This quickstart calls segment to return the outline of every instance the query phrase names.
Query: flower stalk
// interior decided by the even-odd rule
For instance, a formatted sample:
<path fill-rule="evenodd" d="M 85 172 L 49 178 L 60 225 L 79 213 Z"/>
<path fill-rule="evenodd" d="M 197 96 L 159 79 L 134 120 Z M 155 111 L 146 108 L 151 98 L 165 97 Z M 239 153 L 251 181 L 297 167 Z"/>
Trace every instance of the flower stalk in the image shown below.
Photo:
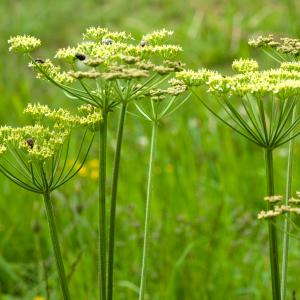
<path fill-rule="evenodd" d="M 53 208 L 51 201 L 50 191 L 46 191 L 43 195 L 46 212 L 49 228 L 52 244 L 54 254 L 57 268 L 59 277 L 59 280 L 64 300 L 70 300 L 70 294 L 64 266 L 58 236 L 55 219 Z"/>
<path fill-rule="evenodd" d="M 114 252 L 115 248 L 116 214 L 117 195 L 119 174 L 120 163 L 122 144 L 124 128 L 125 118 L 128 104 L 125 100 L 121 106 L 117 136 L 117 140 L 113 171 L 112 184 L 111 206 L 110 211 L 110 223 L 109 234 L 108 257 L 108 266 L 107 299 L 109 300 L 113 300 L 113 292 L 114 270 Z"/>
<path fill-rule="evenodd" d="M 146 282 L 147 272 L 148 251 L 149 247 L 150 230 L 151 210 L 151 201 L 152 187 L 153 167 L 155 156 L 156 145 L 157 137 L 158 122 L 156 120 L 152 122 L 152 129 L 150 149 L 150 153 L 148 169 L 147 189 L 146 198 L 145 218 L 144 233 L 142 260 L 141 276 L 140 283 L 139 296 L 139 300 L 143 300 L 144 298 Z"/>
<path fill-rule="evenodd" d="M 289 252 L 289 244 L 290 222 L 290 217 L 287 213 L 284 217 L 283 234 L 283 252 L 282 257 L 281 280 L 281 300 L 285 300 L 286 296 L 287 282 L 288 258 Z M 294 139 L 290 139 L 288 147 L 288 158 L 287 169 L 286 182 L 285 201 L 285 205 L 289 205 L 289 200 L 292 195 L 291 189 L 292 191 L 292 179 L 293 167 L 294 143 Z M 294 122 L 296 115 L 296 111 L 297 105 L 293 110 L 292 122 Z M 291 132 L 290 136 L 293 136 L 294 132 Z"/>
<path fill-rule="evenodd" d="M 81 101 L 97 110 L 102 109 L 103 121 L 100 125 L 99 156 L 99 220 L 98 245 L 99 251 L 98 274 L 99 300 L 113 300 L 114 257 L 117 193 L 122 141 L 125 117 L 128 103 L 133 102 L 147 108 L 146 110 L 140 109 L 144 118 L 151 120 L 146 114 L 154 108 L 153 102 L 149 103 L 149 97 L 156 102 L 155 106 L 161 107 L 160 118 L 165 117 L 182 105 L 184 101 L 177 105 L 174 98 L 185 91 L 185 87 L 177 81 L 173 82 L 166 90 L 166 83 L 170 74 L 183 69 L 182 63 L 176 59 L 182 48 L 178 45 L 171 44 L 167 42 L 174 32 L 163 29 L 143 35 L 140 41 L 133 39 L 130 33 L 110 31 L 106 28 L 96 27 L 90 27 L 83 33 L 82 42 L 73 47 L 68 46 L 57 50 L 55 57 L 56 63 L 49 59 L 34 58 L 30 53 L 40 47 L 42 43 L 39 39 L 29 36 L 19 36 L 13 37 L 8 41 L 11 51 L 26 53 L 30 61 L 29 65 L 36 73 L 37 78 L 42 79 L 61 89 L 69 99 Z M 117 107 L 121 108 L 117 141 L 112 178 L 112 188 L 111 203 L 107 203 L 106 193 L 107 187 L 107 172 L 106 168 L 108 117 L 109 112 L 113 112 Z M 110 206 L 110 215 L 107 216 L 107 206 Z M 160 105 L 161 101 L 165 103 Z"/>
<path fill-rule="evenodd" d="M 99 255 L 98 276 L 99 296 L 100 300 L 106 300 L 106 163 L 107 141 L 107 120 L 108 114 L 105 109 L 102 114 L 103 116 L 103 120 L 100 125 L 99 148 L 99 221 L 99 236 L 98 240 L 99 246 Z"/>
<path fill-rule="evenodd" d="M 281 300 L 280 291 L 280 282 L 278 252 L 278 246 L 276 228 L 276 218 L 272 218 L 268 221 L 269 237 L 269 248 L 270 262 L 271 270 L 272 290 L 273 300 Z M 274 182 L 273 159 L 273 150 L 270 148 L 265 148 L 265 158 L 266 170 L 267 188 L 267 192 L 269 196 L 274 196 Z M 269 201 L 267 209 L 269 210 L 273 209 L 273 204 Z"/>

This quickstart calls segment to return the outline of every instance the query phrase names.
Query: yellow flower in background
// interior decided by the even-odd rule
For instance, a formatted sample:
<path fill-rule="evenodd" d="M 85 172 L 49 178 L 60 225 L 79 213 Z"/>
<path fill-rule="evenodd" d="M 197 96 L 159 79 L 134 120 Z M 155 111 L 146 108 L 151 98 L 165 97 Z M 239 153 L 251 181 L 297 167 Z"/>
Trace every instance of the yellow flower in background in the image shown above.
<path fill-rule="evenodd" d="M 91 159 L 93 160 L 89 160 L 87 163 L 88 167 L 96 169 L 100 168 L 99 167 L 99 160 L 97 159 Z"/>
<path fill-rule="evenodd" d="M 32 299 L 34 300 L 45 300 L 45 298 L 41 296 L 37 296 Z"/>
<path fill-rule="evenodd" d="M 80 169 L 79 174 L 79 175 L 83 177 L 87 177 L 88 175 L 88 168 L 85 166 L 84 166 Z"/>
<path fill-rule="evenodd" d="M 93 170 L 90 174 L 90 178 L 93 180 L 98 180 L 99 178 L 99 171 L 97 170 Z"/>
<path fill-rule="evenodd" d="M 170 163 L 168 163 L 165 168 L 166 173 L 173 173 L 174 170 L 174 166 Z"/>
<path fill-rule="evenodd" d="M 93 179 L 91 180 L 97 181 L 99 178 L 99 160 L 97 159 L 92 159 L 87 161 L 86 162 L 84 166 L 83 166 L 79 172 L 79 176 L 86 178 Z"/>

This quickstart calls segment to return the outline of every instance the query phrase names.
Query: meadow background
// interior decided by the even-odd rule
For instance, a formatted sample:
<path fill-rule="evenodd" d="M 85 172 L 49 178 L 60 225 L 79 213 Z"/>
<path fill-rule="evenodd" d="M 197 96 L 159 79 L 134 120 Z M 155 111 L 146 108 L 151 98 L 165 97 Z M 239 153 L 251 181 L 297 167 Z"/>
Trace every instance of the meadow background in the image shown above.
<path fill-rule="evenodd" d="M 268 258 L 267 224 L 255 218 L 264 205 L 265 188 L 263 152 L 219 123 L 194 99 L 190 100 L 181 110 L 161 124 L 155 172 L 151 228 L 151 238 L 147 300 L 168 300 L 229 299 L 234 300 L 271 299 Z M 116 30 L 129 30 L 137 39 L 143 33 L 164 27 L 175 31 L 175 41 L 184 47 L 182 58 L 191 68 L 207 67 L 230 71 L 231 61 L 238 57 L 256 57 L 264 68 L 274 63 L 257 50 L 250 49 L 247 44 L 248 38 L 259 33 L 267 33 L 300 38 L 299 0 L 254 0 L 250 1 L 228 0 L 127 1 L 65 0 L 56 1 L 28 0 L 0 0 L 0 123 L 13 125 L 26 122 L 22 110 L 29 101 L 47 103 L 54 107 L 71 107 L 75 105 L 53 86 L 35 79 L 24 58 L 8 52 L 7 39 L 15 34 L 31 34 L 42 38 L 43 46 L 35 56 L 52 58 L 56 49 L 79 41 L 81 32 L 88 26 L 104 26 Z M 0 183 L 0 300 L 32 300 L 39 295 L 47 299 L 47 291 L 53 300 L 59 299 L 59 291 L 48 235 L 42 200 L 17 188 L 1 175 Z M 117 300 L 137 299 L 141 259 L 146 173 L 149 145 L 150 124 L 127 116 L 124 147 L 121 166 L 117 218 L 117 234 L 115 292 Z M 77 177 L 53 195 L 67 269 L 72 276 L 70 283 L 73 300 L 96 300 L 97 256 L 96 238 L 97 228 L 97 152 L 93 148 L 86 166 Z M 293 289 L 300 298 L 300 242 L 292 239 L 288 284 L 288 299 L 292 299 Z M 287 153 L 286 147 L 276 152 L 276 174 L 277 194 L 284 194 Z M 296 139 L 293 192 L 300 190 L 300 154 L 299 139 Z M 113 113 L 109 135 L 110 159 L 115 139 L 117 113 Z"/>

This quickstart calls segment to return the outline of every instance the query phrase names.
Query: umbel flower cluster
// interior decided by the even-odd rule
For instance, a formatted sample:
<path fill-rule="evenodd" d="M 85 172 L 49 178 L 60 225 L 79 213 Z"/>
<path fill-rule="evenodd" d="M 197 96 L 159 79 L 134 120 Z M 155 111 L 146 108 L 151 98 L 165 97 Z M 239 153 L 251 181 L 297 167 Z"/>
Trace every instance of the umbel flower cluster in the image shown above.
<path fill-rule="evenodd" d="M 267 36 L 260 36 L 256 38 L 252 39 L 249 40 L 249 45 L 256 48 L 271 48 L 280 53 L 286 54 L 290 54 L 295 56 L 299 56 L 300 52 L 300 41 L 299 39 L 289 38 L 285 38 L 287 37 L 276 39 L 273 35 L 269 35 Z"/>
<path fill-rule="evenodd" d="M 51 59 L 37 57 L 31 53 L 43 44 L 38 38 L 30 36 L 17 36 L 9 39 L 9 50 L 25 54 L 29 61 L 29 66 L 35 73 L 37 77 L 61 89 L 68 98 L 85 102 L 76 115 L 62 109 L 52 110 L 47 106 L 39 104 L 26 106 L 25 113 L 31 114 L 35 125 L 16 128 L 4 126 L 0 128 L 0 171 L 18 185 L 32 192 L 43 193 L 63 296 L 65 300 L 70 300 L 70 295 L 55 227 L 54 217 L 50 199 L 50 193 L 73 177 L 83 165 L 92 142 L 85 148 L 87 132 L 99 130 L 99 166 L 95 177 L 99 179 L 98 242 L 99 259 L 98 272 L 99 299 L 104 300 L 113 300 L 115 234 L 117 193 L 124 126 L 129 102 L 137 109 L 130 114 L 149 120 L 152 126 L 145 207 L 145 220 L 139 300 L 143 300 L 145 296 L 149 234 L 153 164 L 155 160 L 156 143 L 160 121 L 171 114 L 187 101 L 190 95 L 186 92 L 191 91 L 202 104 L 221 121 L 244 137 L 264 149 L 266 165 L 266 176 L 268 195 L 265 199 L 268 209 L 257 214 L 259 219 L 268 219 L 269 229 L 270 262 L 271 270 L 273 299 L 280 300 L 279 264 L 276 225 L 276 216 L 292 213 L 300 214 L 299 199 L 287 197 L 285 202 L 280 205 L 283 197 L 274 195 L 273 150 L 300 135 L 300 116 L 295 113 L 300 94 L 300 63 L 296 61 L 300 53 L 300 43 L 298 39 L 282 38 L 278 39 L 271 35 L 250 40 L 249 45 L 263 50 L 281 64 L 276 69 L 260 70 L 259 64 L 254 59 L 239 59 L 232 62 L 233 75 L 225 75 L 212 70 L 202 69 L 196 71 L 184 69 L 184 65 L 178 58 L 182 51 L 181 47 L 168 42 L 173 33 L 165 29 L 146 34 L 137 40 L 128 32 L 115 32 L 99 27 L 91 27 L 84 32 L 80 43 L 58 49 Z M 107 216 L 107 148 L 108 114 L 116 110 L 120 106 L 112 176 L 110 189 L 109 216 Z M 85 131 L 80 146 L 75 148 L 78 153 L 70 168 L 68 163 L 71 150 L 71 135 L 75 128 L 84 127 Z M 201 99 L 204 91 L 207 96 L 205 100 Z"/>
<path fill-rule="evenodd" d="M 300 212 L 300 206 L 299 208 L 300 203 L 300 199 L 298 198 L 290 198 L 288 201 L 289 206 L 284 204 L 280 205 L 275 205 L 272 209 L 268 210 L 262 210 L 262 211 L 258 213 L 258 219 L 264 219 L 273 218 L 283 214 L 289 213 L 293 213 L 299 216 Z M 274 195 L 276 196 L 269 196 L 264 198 L 264 200 L 270 202 L 278 204 L 279 203 L 283 200 L 283 196 L 278 196 Z"/>
<path fill-rule="evenodd" d="M 180 46 L 166 43 L 167 38 L 172 35 L 173 31 L 162 30 L 144 35 L 141 40 L 136 42 L 129 33 L 121 32 L 112 32 L 105 28 L 90 27 L 83 33 L 82 42 L 73 47 L 69 46 L 58 50 L 54 56 L 56 63 L 49 59 L 33 58 L 29 53 L 41 46 L 41 41 L 34 37 L 26 36 L 11 37 L 9 41 L 11 51 L 27 53 L 30 59 L 29 66 L 37 72 L 37 77 L 50 81 L 64 90 L 69 96 L 83 101 L 98 107 L 104 107 L 105 99 L 114 99 L 109 105 L 109 110 L 121 102 L 144 97 L 149 95 L 161 100 L 169 95 L 177 95 L 183 90 L 177 84 L 169 89 L 156 89 L 158 83 L 165 78 L 168 74 L 182 70 L 183 65 L 180 61 L 174 60 L 182 50 Z M 94 80 L 95 84 L 92 87 L 88 80 Z"/>
<path fill-rule="evenodd" d="M 276 69 L 265 70 L 259 71 L 258 63 L 251 59 L 241 59 L 233 62 L 233 69 L 239 72 L 238 74 L 228 75 L 223 75 L 217 72 L 205 69 L 201 69 L 197 71 L 188 70 L 177 73 L 176 77 L 189 87 L 190 87 L 196 96 L 195 87 L 204 88 L 207 93 L 216 98 L 219 105 L 224 108 L 227 114 L 228 118 L 222 119 L 228 125 L 246 137 L 253 142 L 264 147 L 268 147 L 273 149 L 285 143 L 290 139 L 289 133 L 296 129 L 299 122 L 299 117 L 291 123 L 291 116 L 294 108 L 300 95 L 300 81 L 299 62 L 282 63 L 280 67 Z M 202 99 L 202 103 L 211 110 L 210 105 Z"/>
<path fill-rule="evenodd" d="M 239 74 L 229 76 L 225 76 L 217 72 L 202 69 L 198 71 L 183 71 L 176 74 L 177 78 L 189 86 L 198 86 L 202 85 L 207 87 L 208 92 L 214 95 L 232 97 L 237 96 L 242 97 L 251 94 L 255 96 L 262 97 L 270 95 L 275 95 L 278 97 L 286 98 L 298 95 L 300 90 L 300 72 L 299 63 L 297 62 L 282 63 L 280 67 L 281 68 L 261 71 L 258 70 L 258 63 L 251 59 L 241 59 L 233 62 L 232 66 L 234 70 L 239 72 Z"/>
<path fill-rule="evenodd" d="M 99 203 L 99 266 L 98 275 L 99 295 L 101 299 L 113 299 L 113 285 L 115 226 L 118 179 L 123 133 L 128 104 L 132 104 L 134 111 L 130 111 L 131 115 L 137 116 L 151 122 L 153 129 L 152 133 L 147 186 L 147 203 L 150 198 L 152 163 L 154 159 L 154 149 L 157 127 L 160 121 L 171 114 L 187 101 L 188 97 L 181 99 L 181 95 L 186 93 L 186 85 L 174 78 L 176 72 L 182 71 L 184 66 L 178 58 L 183 49 L 179 46 L 167 42 L 174 32 L 163 29 L 146 34 L 136 41 L 130 33 L 109 31 L 108 29 L 99 27 L 90 27 L 82 35 L 82 39 L 79 44 L 58 49 L 52 59 L 36 57 L 31 53 L 42 45 L 41 41 L 34 37 L 26 36 L 12 37 L 9 41 L 10 51 L 25 53 L 29 60 L 29 67 L 35 71 L 37 78 L 44 80 L 54 85 L 62 90 L 68 98 L 80 101 L 97 109 L 101 109 L 103 119 L 100 124 L 99 137 Z M 107 203 L 106 154 L 107 150 L 108 114 L 116 110 L 120 105 L 119 118 L 111 187 L 110 216 L 107 218 Z M 144 290 L 148 233 L 149 229 L 145 228 L 144 245 L 140 293 L 140 299 L 144 299 Z M 32 114 L 38 120 L 46 116 L 51 119 L 59 113 L 61 120 L 70 116 L 59 111 L 49 114 L 47 109 L 39 105 Z M 93 116 L 89 115 L 89 121 L 93 121 Z M 78 123 L 76 117 L 72 122 Z M 31 111 L 31 107 L 27 107 L 27 111 Z"/>
<path fill-rule="evenodd" d="M 68 111 L 63 109 L 51 110 L 48 106 L 37 104 L 35 105 L 29 104 L 24 112 L 33 116 L 34 124 L 21 127 L 4 126 L 0 127 L 0 172 L 16 183 L 20 186 L 31 191 L 39 193 L 45 192 L 45 189 L 53 190 L 68 180 L 75 175 L 82 165 L 78 166 L 78 162 L 87 155 L 86 149 L 90 148 L 81 146 L 75 157 L 77 156 L 77 162 L 67 170 L 65 164 L 70 154 L 68 149 L 64 149 L 64 147 L 69 148 L 71 136 L 74 128 L 84 128 L 91 131 L 96 130 L 102 118 L 100 111 L 93 108 L 85 106 L 79 108 L 79 114 L 72 114 Z M 84 136 L 84 141 L 86 136 L 87 131 Z M 77 169 L 74 169 L 75 165 Z"/>

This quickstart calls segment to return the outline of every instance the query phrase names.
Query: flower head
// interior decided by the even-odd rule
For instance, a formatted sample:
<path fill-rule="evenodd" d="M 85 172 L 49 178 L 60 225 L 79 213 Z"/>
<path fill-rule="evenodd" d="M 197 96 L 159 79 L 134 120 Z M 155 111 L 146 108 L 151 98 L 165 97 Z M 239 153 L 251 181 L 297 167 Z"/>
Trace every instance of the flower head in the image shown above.
<path fill-rule="evenodd" d="M 34 161 L 38 161 L 42 162 L 47 160 L 53 157 L 60 146 L 62 145 L 70 133 L 66 130 L 51 128 L 40 125 L 33 125 L 35 126 L 13 127 L 8 128 L 6 127 L 0 127 L 1 143 L 3 148 L 12 149 L 16 149 L 21 150 L 27 156 L 28 162 Z"/>
<path fill-rule="evenodd" d="M 65 128 L 69 129 L 81 127 L 85 127 L 93 131 L 97 129 L 102 119 L 102 114 L 100 110 L 90 105 L 86 105 L 78 108 L 78 114 L 72 114 L 70 111 L 60 108 L 56 110 L 52 110 L 46 105 L 42 105 L 38 103 L 33 105 L 29 103 L 27 107 L 25 108 L 24 113 L 30 114 L 36 122 L 40 122 L 46 119 L 53 122 L 55 128 Z"/>
<path fill-rule="evenodd" d="M 240 73 L 245 73 L 250 72 L 257 71 L 259 67 L 257 62 L 255 60 L 251 59 L 237 59 L 239 60 L 234 60 L 232 64 L 232 69 Z"/>
<path fill-rule="evenodd" d="M 33 59 L 28 65 L 37 72 L 37 78 L 43 79 L 62 89 L 69 98 L 79 100 L 97 107 L 103 108 L 104 99 L 109 95 L 109 105 L 115 106 L 122 102 L 140 99 L 148 95 L 153 86 L 164 85 L 164 80 L 169 80 L 172 75 L 183 69 L 183 65 L 176 57 L 183 51 L 179 45 L 169 44 L 164 41 L 174 33 L 165 29 L 146 34 L 142 37 L 143 43 L 138 42 L 132 38 L 131 34 L 123 31 L 117 32 L 102 27 L 90 27 L 84 32 L 82 41 L 74 46 L 67 46 L 57 50 L 55 56 L 56 62 L 49 59 Z M 168 91 L 174 95 L 181 93 L 182 89 L 182 86 L 171 87 Z"/>
<path fill-rule="evenodd" d="M 163 43 L 166 39 L 174 34 L 174 33 L 175 32 L 164 29 L 155 31 L 152 32 L 147 34 L 142 37 L 143 44 L 144 46 L 151 45 L 155 45 Z"/>
<path fill-rule="evenodd" d="M 22 36 L 18 35 L 19 36 L 11 37 L 8 41 L 9 46 L 10 44 L 9 51 L 14 51 L 19 52 L 28 53 L 32 51 L 41 46 L 41 41 L 33 36 L 25 35 Z"/>
<path fill-rule="evenodd" d="M 299 39 L 289 38 L 285 38 L 287 37 L 276 39 L 273 35 L 270 35 L 266 36 L 261 36 L 249 40 L 249 45 L 256 48 L 261 48 L 272 49 L 280 53 L 285 54 L 290 54 L 296 57 L 299 56 L 300 52 L 300 41 Z"/>

